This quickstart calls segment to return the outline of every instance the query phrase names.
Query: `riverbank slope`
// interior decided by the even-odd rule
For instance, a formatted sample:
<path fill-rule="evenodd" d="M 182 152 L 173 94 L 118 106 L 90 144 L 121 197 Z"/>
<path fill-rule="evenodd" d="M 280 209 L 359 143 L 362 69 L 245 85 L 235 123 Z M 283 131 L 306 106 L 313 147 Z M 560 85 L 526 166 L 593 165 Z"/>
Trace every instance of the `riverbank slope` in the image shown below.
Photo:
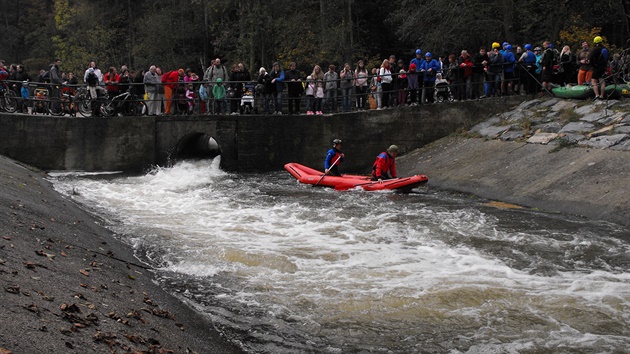
<path fill-rule="evenodd" d="M 547 211 L 565 213 L 630 225 L 630 160 L 629 141 L 630 111 L 627 104 L 618 102 L 593 104 L 589 102 L 550 99 L 531 101 L 478 125 L 466 133 L 447 137 L 397 158 L 397 167 L 401 176 L 421 173 L 429 176 L 428 187 L 472 194 L 480 197 Z"/>
<path fill-rule="evenodd" d="M 152 272 L 134 258 L 131 248 L 116 240 L 112 233 L 103 227 L 98 219 L 56 193 L 45 179 L 46 174 L 0 155 L 0 290 L 2 297 L 0 304 L 0 353 L 94 353 L 135 351 L 145 353 L 240 353 L 239 347 L 227 342 L 208 320 L 174 297 L 163 291 L 153 280 Z"/>

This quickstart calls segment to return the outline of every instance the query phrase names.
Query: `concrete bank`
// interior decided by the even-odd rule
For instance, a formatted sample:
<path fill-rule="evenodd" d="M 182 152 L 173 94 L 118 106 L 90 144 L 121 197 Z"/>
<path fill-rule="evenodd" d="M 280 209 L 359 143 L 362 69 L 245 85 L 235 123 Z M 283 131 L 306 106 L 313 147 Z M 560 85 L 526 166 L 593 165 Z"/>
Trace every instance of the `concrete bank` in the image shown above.
<path fill-rule="evenodd" d="M 153 282 L 152 272 L 134 258 L 130 247 L 116 240 L 112 233 L 100 225 L 99 220 L 56 193 L 45 179 L 46 175 L 42 172 L 19 164 L 0 155 L 0 294 L 0 353 L 98 353 L 121 352 L 166 353 L 239 353 L 240 349 L 226 340 L 208 320 L 174 297 L 166 293 Z"/>
<path fill-rule="evenodd" d="M 468 193 L 484 198 L 506 202 L 547 211 L 560 212 L 609 221 L 630 226 L 630 152 L 623 147 L 627 139 L 614 145 L 607 143 L 599 148 L 589 144 L 603 141 L 595 133 L 601 126 L 591 126 L 588 131 L 578 133 L 581 139 L 575 139 L 576 133 L 569 134 L 555 133 L 557 140 L 546 139 L 544 144 L 531 142 L 530 138 L 545 133 L 540 130 L 530 133 L 517 133 L 523 138 L 514 140 L 500 137 L 510 133 L 504 123 L 501 128 L 495 130 L 494 136 L 471 138 L 480 134 L 464 136 L 449 136 L 400 157 L 397 161 L 399 175 L 423 173 L 429 176 L 428 187 Z M 563 121 L 562 114 L 548 119 L 555 120 L 558 131 L 569 125 L 581 124 L 581 119 L 591 119 L 591 113 L 586 113 L 583 118 L 575 117 L 572 112 L 570 122 Z M 617 131 L 622 131 L 626 119 L 617 115 L 613 123 L 605 122 L 601 125 L 612 124 Z M 535 123 L 529 114 L 528 128 Z M 553 122 L 547 121 L 539 123 L 549 126 Z M 567 143 L 569 137 L 573 143 Z M 606 137 L 617 137 L 613 134 Z"/>

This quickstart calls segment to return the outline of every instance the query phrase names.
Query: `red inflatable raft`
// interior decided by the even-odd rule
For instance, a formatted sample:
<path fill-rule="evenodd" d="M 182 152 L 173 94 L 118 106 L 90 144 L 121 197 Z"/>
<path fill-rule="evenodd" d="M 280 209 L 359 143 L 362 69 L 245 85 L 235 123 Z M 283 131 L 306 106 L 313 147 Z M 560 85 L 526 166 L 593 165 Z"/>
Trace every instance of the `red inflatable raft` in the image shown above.
<path fill-rule="evenodd" d="M 380 183 L 377 181 L 372 181 L 370 176 L 352 175 L 347 174 L 340 176 L 332 176 L 326 175 L 322 172 L 297 163 L 289 163 L 284 166 L 287 171 L 301 183 L 335 188 L 337 190 L 346 190 L 359 187 L 367 191 L 386 190 L 395 190 L 404 192 L 408 192 L 412 189 L 424 184 L 428 181 L 428 177 L 424 175 L 417 175 L 409 177 L 384 180 Z"/>

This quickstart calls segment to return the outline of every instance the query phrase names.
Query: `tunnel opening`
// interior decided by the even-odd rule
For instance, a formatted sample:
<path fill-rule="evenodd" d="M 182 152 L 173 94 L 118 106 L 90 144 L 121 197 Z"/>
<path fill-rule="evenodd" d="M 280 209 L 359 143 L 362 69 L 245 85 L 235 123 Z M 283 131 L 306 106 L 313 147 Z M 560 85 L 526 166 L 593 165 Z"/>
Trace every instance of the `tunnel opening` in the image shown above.
<path fill-rule="evenodd" d="M 180 139 L 175 148 L 175 153 L 173 157 L 177 160 L 200 159 L 211 159 L 221 155 L 221 149 L 217 141 L 212 137 L 204 133 L 197 132 L 188 134 Z"/>

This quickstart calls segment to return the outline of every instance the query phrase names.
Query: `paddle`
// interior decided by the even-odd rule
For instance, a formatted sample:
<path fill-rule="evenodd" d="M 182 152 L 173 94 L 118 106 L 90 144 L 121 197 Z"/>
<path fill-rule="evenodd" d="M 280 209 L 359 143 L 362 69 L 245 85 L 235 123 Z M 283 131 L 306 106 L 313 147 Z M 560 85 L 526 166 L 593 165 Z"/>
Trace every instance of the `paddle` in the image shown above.
<path fill-rule="evenodd" d="M 332 164 L 328 170 L 329 171 L 326 171 L 314 186 L 317 186 L 323 179 L 328 173 L 333 166 L 339 161 L 342 156 L 340 155 Z"/>

